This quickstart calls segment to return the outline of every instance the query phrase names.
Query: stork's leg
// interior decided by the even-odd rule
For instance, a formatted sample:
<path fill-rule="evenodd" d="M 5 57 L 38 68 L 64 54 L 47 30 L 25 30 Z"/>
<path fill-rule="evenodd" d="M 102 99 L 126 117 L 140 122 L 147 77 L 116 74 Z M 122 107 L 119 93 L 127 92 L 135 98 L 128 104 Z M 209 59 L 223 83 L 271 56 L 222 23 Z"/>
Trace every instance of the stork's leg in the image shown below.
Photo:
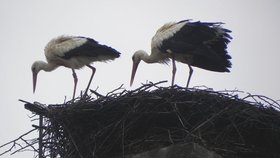
<path fill-rule="evenodd" d="M 87 95 L 87 92 L 89 88 L 94 75 L 96 71 L 96 68 L 93 67 L 89 65 L 87 65 L 92 71 L 92 75 L 91 76 L 87 87 L 85 91 L 85 95 Z"/>
<path fill-rule="evenodd" d="M 177 70 L 175 60 L 173 56 L 172 59 L 172 68 L 173 66 L 172 71 L 172 79 L 171 86 L 175 85 L 174 84 L 175 77 L 176 71 Z"/>
<path fill-rule="evenodd" d="M 73 97 L 73 101 L 75 97 L 76 87 L 78 80 L 77 76 L 74 69 L 72 69 L 72 73 L 74 80 L 74 86 Z"/>
<path fill-rule="evenodd" d="M 188 65 L 189 67 L 189 75 L 187 83 L 186 88 L 188 88 L 189 84 L 193 71 L 192 67 L 190 66 L 192 65 Z"/>

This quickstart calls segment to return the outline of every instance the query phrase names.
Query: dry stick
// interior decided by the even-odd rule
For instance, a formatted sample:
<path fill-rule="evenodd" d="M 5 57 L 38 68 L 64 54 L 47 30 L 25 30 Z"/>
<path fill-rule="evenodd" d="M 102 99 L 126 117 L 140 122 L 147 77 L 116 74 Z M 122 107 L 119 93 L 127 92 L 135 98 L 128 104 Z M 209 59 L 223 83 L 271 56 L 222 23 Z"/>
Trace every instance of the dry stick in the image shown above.
<path fill-rule="evenodd" d="M 168 134 L 170 142 L 173 144 L 174 144 L 174 142 L 171 135 L 170 130 L 168 130 Z"/>
<path fill-rule="evenodd" d="M 125 137 L 124 122 L 123 120 L 122 125 L 122 154 L 123 156 L 121 157 L 125 158 L 125 142 L 123 141 L 125 141 L 124 137 Z"/>
<path fill-rule="evenodd" d="M 180 112 L 179 113 L 178 108 L 176 104 L 176 102 L 174 106 L 175 107 L 173 107 L 179 120 L 181 124 L 184 129 L 187 129 L 184 123 L 184 121 L 183 121 L 181 116 L 182 116 Z"/>
<path fill-rule="evenodd" d="M 142 89 L 142 91 L 144 91 L 154 86 L 154 87 L 158 87 L 156 85 L 167 82 L 166 80 L 164 81 L 162 81 L 154 83 L 150 82 L 149 84 L 144 84 L 140 87 L 132 91 L 124 91 L 127 92 L 131 93 L 138 92 Z M 121 89 L 123 89 L 123 83 L 122 85 L 115 89 L 107 93 L 106 97 L 107 97 L 113 95 L 113 93 Z M 100 97 L 104 97 L 106 96 L 104 96 L 100 94 L 94 90 L 90 90 L 91 92 Z M 124 92 L 120 93 L 123 94 L 123 93 Z"/>
<path fill-rule="evenodd" d="M 262 95 L 252 95 L 252 94 L 248 93 L 248 95 L 242 98 L 242 100 L 245 100 L 249 98 L 253 99 L 255 102 L 252 103 L 255 103 L 255 102 L 260 103 L 259 101 L 256 99 L 256 96 L 259 99 L 263 101 L 269 105 L 273 106 L 274 107 L 278 109 L 280 109 L 280 103 L 277 102 L 278 102 L 270 98 Z M 270 103 L 269 101 L 271 101 L 273 104 Z M 273 105 L 273 104 L 276 104 L 276 105 Z M 269 101 L 266 101 L 269 100 Z M 279 107 L 276 107 L 279 106 Z M 278 105 L 276 106 L 276 105 Z"/>
<path fill-rule="evenodd" d="M 253 104 L 258 103 L 258 105 L 262 105 L 263 104 L 254 97 L 257 95 L 251 95 L 249 92 L 247 96 L 242 99 L 245 100 L 249 98 L 253 99 L 254 102 L 250 101 L 248 102 L 251 102 Z"/>
<path fill-rule="evenodd" d="M 19 137 L 18 138 L 4 144 L 0 146 L 0 148 L 1 148 L 8 145 L 13 143 L 13 144 L 10 149 L 9 149 L 2 153 L 0 153 L 0 157 L 1 156 L 11 151 L 13 147 L 14 148 L 15 147 L 17 143 L 15 143 L 19 140 L 24 140 L 23 137 L 27 135 L 36 130 L 38 129 L 33 129 L 29 131 Z M 23 149 L 26 147 L 23 147 L 19 149 Z M 25 146 L 28 147 L 29 147 L 29 145 Z"/>
<path fill-rule="evenodd" d="M 32 104 L 32 103 L 25 101 L 21 99 L 17 100 L 19 101 L 27 104 Z"/>
<path fill-rule="evenodd" d="M 225 108 L 216 114 L 211 117 L 205 121 L 203 122 L 194 129 L 190 132 L 192 133 L 199 129 L 206 124 L 212 120 L 217 116 L 219 115 L 228 109 L 230 107 L 227 107 Z"/>
<path fill-rule="evenodd" d="M 71 134 L 67 127 L 64 125 L 64 126 L 66 130 L 69 135 L 69 137 L 75 148 L 78 153 L 80 158 L 84 158 L 83 157 L 78 148 L 78 147 Z"/>
<path fill-rule="evenodd" d="M 141 84 L 144 85 L 132 91 L 129 92 L 131 93 L 138 92 L 147 90 L 148 89 L 156 85 L 167 82 L 166 79 L 165 81 L 161 81 L 154 83 L 150 82 L 149 84 Z"/>
<path fill-rule="evenodd" d="M 243 143 L 245 142 L 245 140 L 240 131 L 236 125 L 232 120 L 230 120 L 232 125 L 238 134 L 240 138 L 241 138 Z"/>
<path fill-rule="evenodd" d="M 182 118 L 183 119 L 182 115 L 179 111 L 177 106 L 175 102 L 174 108 L 177 116 L 185 132 L 186 132 L 193 137 L 196 138 L 200 139 L 201 141 L 205 141 L 200 137 L 198 136 L 193 134 L 193 132 L 188 131 L 187 128 L 184 123 L 185 119 L 183 122 Z"/>
<path fill-rule="evenodd" d="M 34 141 L 34 142 L 30 144 L 29 142 L 28 144 L 28 141 L 22 138 L 20 139 L 27 144 L 27 145 L 23 147 L 19 144 L 18 144 L 21 148 L 11 153 L 11 155 L 12 155 L 18 152 L 23 150 L 24 149 L 28 148 L 26 147 L 30 147 L 34 150 L 32 151 L 38 152 L 38 150 L 34 147 L 32 146 L 35 144 L 37 144 L 37 141 Z"/>
<path fill-rule="evenodd" d="M 119 126 L 120 122 L 121 124 L 121 120 L 120 120 L 114 125 L 113 125 L 115 128 L 111 130 L 111 131 L 106 138 L 105 137 L 102 143 L 101 143 L 97 150 L 102 149 L 102 148 L 105 143 L 109 138 L 115 131 L 116 127 Z"/>
<path fill-rule="evenodd" d="M 103 95 L 99 93 L 94 90 L 91 90 L 90 88 L 90 92 L 94 94 L 98 97 L 102 97 L 100 98 L 105 97 Z"/>
<path fill-rule="evenodd" d="M 279 110 L 280 110 L 280 103 L 279 103 L 276 101 L 275 101 L 272 99 L 268 97 L 261 95 L 249 95 L 252 97 L 256 97 L 263 101 L 269 105 Z M 272 102 L 273 103 L 272 105 L 271 103 L 269 102 L 270 101 Z M 269 100 L 269 101 L 268 102 L 267 100 Z M 277 105 L 273 105 L 274 104 L 275 104 Z"/>
<path fill-rule="evenodd" d="M 39 128 L 39 143 L 38 141 L 39 147 L 39 158 L 43 158 L 43 145 L 42 147 L 43 141 L 42 143 L 43 139 L 43 135 L 42 132 L 43 134 L 43 129 L 41 128 Z M 43 125 L 43 116 L 41 115 L 39 115 L 39 127 L 42 127 Z"/>
<path fill-rule="evenodd" d="M 108 92 L 106 96 L 110 96 L 109 95 L 114 93 L 116 91 L 122 89 L 122 88 L 124 84 L 120 84 L 122 85 L 117 88 L 109 92 Z"/>

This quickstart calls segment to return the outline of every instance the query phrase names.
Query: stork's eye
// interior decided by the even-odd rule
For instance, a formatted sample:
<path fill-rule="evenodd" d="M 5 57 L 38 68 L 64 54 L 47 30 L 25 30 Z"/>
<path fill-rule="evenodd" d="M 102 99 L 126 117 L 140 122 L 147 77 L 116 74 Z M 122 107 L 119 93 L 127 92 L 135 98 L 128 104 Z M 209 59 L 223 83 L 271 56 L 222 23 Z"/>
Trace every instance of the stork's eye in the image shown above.
<path fill-rule="evenodd" d="M 32 66 L 32 70 L 34 73 L 36 68 L 34 66 L 33 68 Z"/>

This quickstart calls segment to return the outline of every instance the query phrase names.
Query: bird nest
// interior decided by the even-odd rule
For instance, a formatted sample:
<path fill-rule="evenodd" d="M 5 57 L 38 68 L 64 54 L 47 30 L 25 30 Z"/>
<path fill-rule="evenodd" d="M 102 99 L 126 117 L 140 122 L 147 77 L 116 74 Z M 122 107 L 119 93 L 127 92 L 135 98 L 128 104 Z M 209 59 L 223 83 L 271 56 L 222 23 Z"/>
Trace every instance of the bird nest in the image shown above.
<path fill-rule="evenodd" d="M 72 158 L 81 157 L 85 158 L 92 157 L 97 157 L 101 158 L 110 157 L 121 157 L 175 144 L 195 142 L 227 158 L 270 157 L 280 157 L 280 120 L 279 103 L 264 96 L 254 95 L 249 94 L 242 98 L 238 96 L 239 91 L 222 91 L 218 92 L 207 88 L 196 88 L 186 89 L 178 86 L 168 87 L 158 87 L 159 82 L 155 84 L 151 83 L 145 84 L 139 88 L 131 91 L 128 91 L 120 87 L 104 96 L 95 91 L 92 91 L 98 98 L 82 98 L 62 104 L 43 106 L 37 103 L 26 103 L 24 107 L 38 115 L 44 116 L 44 121 L 43 125 L 35 128 L 43 129 L 41 144 L 43 157 L 63 157 Z"/>

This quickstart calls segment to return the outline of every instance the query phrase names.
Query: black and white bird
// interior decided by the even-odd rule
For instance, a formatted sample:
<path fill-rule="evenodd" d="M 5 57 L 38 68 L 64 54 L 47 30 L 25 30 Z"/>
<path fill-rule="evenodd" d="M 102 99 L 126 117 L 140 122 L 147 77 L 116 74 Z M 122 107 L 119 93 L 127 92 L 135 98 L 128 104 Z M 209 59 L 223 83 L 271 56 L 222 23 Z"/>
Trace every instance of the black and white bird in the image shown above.
<path fill-rule="evenodd" d="M 44 50 L 47 62 L 41 61 L 35 61 L 32 65 L 31 69 L 33 74 L 33 93 L 35 92 L 36 86 L 37 76 L 41 69 L 48 72 L 53 70 L 60 66 L 63 66 L 72 69 L 73 76 L 74 80 L 73 100 L 75 96 L 76 87 L 78 80 L 77 76 L 74 69 L 79 69 L 85 66 L 89 67 L 92 71 L 92 74 L 90 78 L 89 82 L 85 91 L 86 95 L 91 83 L 91 82 L 96 70 L 93 66 L 89 65 L 93 62 L 98 61 L 104 61 L 113 60 L 119 57 L 120 53 L 116 50 L 108 46 L 100 44 L 92 38 L 83 37 L 79 36 L 59 36 L 59 37 L 52 39 L 46 46 Z"/>
<path fill-rule="evenodd" d="M 227 51 L 227 45 L 232 38 L 229 34 L 231 31 L 222 27 L 223 23 L 217 22 L 193 22 L 189 20 L 184 20 L 179 22 L 173 22 L 164 24 L 161 28 L 158 29 L 156 33 L 152 39 L 151 46 L 151 54 L 149 55 L 145 51 L 141 50 L 136 51 L 132 57 L 133 63 L 130 85 L 132 85 L 136 72 L 138 66 L 141 60 L 147 63 L 167 63 L 171 58 L 173 67 L 172 72 L 172 85 L 174 85 L 175 74 L 176 72 L 176 67 L 175 60 L 183 63 L 187 64 L 190 70 L 186 88 L 188 88 L 189 84 L 193 71 L 192 66 L 193 66 L 207 70 L 219 72 L 229 72 L 229 68 L 231 68 L 231 62 L 229 61 L 231 58 Z"/>

